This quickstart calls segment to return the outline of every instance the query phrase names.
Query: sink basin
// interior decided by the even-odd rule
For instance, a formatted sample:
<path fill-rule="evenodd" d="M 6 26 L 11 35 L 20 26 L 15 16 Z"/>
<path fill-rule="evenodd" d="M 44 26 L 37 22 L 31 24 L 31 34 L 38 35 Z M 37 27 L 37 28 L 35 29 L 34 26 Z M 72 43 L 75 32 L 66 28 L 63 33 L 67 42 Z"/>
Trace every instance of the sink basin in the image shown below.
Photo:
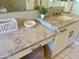
<path fill-rule="evenodd" d="M 68 16 L 60 16 L 59 15 L 58 20 L 67 21 L 72 20 L 72 18 Z"/>
<path fill-rule="evenodd" d="M 31 20 L 27 21 L 25 21 L 24 24 L 26 28 L 31 28 L 35 26 L 36 24 L 36 22 Z"/>

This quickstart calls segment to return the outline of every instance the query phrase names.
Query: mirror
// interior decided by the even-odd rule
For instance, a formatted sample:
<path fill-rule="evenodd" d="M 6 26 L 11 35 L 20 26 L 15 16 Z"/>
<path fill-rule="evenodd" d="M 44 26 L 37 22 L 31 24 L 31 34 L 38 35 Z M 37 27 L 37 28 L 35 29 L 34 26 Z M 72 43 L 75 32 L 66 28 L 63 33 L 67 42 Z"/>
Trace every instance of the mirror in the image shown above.
<path fill-rule="evenodd" d="M 48 1 L 50 0 L 0 0 L 0 13 L 3 12 L 9 12 L 22 11 L 29 10 L 33 10 L 35 6 L 39 5 L 43 5 L 44 7 L 48 7 Z"/>

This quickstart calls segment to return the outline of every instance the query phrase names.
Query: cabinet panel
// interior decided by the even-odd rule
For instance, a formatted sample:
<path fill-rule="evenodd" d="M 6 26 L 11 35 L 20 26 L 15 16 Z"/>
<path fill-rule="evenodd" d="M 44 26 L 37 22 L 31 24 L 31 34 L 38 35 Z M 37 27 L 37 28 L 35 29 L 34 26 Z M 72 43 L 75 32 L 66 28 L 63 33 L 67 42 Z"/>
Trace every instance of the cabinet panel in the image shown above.
<path fill-rule="evenodd" d="M 57 35 L 55 39 L 55 43 L 54 41 L 55 46 L 54 51 L 54 55 L 58 53 L 63 49 L 65 48 L 66 38 L 67 40 L 67 34 L 68 32 L 66 28 L 62 28 L 58 34 Z"/>
<path fill-rule="evenodd" d="M 79 22 L 76 22 L 72 24 L 60 29 L 60 31 L 57 35 L 55 39 L 55 43 L 54 41 L 55 46 L 54 51 L 54 55 L 55 55 L 61 51 L 68 46 L 73 42 L 75 41 L 77 35 L 79 30 L 78 25 L 79 27 Z"/>
<path fill-rule="evenodd" d="M 68 33 L 67 40 L 65 45 L 67 46 L 71 44 L 73 42 L 74 42 L 78 33 L 79 28 L 78 30 L 79 23 L 78 25 L 79 22 L 75 22 L 77 23 L 74 23 L 67 27 L 68 31 Z"/>

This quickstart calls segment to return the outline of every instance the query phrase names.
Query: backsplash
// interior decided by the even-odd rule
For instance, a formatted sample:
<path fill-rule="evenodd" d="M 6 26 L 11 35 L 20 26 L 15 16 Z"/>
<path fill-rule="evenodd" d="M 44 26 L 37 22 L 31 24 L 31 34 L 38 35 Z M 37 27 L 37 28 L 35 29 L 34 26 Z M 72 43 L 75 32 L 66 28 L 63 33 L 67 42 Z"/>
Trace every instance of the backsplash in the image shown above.
<path fill-rule="evenodd" d="M 0 14 L 0 19 L 3 18 L 23 18 L 30 19 L 34 19 L 37 15 L 38 17 L 38 12 L 35 10 L 30 10 L 32 11 L 27 11 L 15 12 L 3 13 Z"/>

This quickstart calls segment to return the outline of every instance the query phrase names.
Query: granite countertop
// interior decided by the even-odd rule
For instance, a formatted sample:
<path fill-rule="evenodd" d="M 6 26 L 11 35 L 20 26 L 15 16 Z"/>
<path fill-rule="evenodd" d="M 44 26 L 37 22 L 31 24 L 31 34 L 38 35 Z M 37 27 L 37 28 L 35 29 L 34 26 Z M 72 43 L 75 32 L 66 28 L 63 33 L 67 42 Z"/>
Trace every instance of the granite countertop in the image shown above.
<path fill-rule="evenodd" d="M 13 54 L 14 54 L 19 51 L 32 45 L 36 43 L 37 42 L 44 40 L 44 39 L 52 36 L 56 34 L 57 33 L 55 33 L 49 29 L 45 27 L 40 24 L 38 24 L 33 28 L 29 29 L 24 27 L 21 28 L 17 31 L 16 31 L 9 33 L 1 35 L 0 36 L 0 59 L 5 58 L 3 57 L 7 57 Z"/>
<path fill-rule="evenodd" d="M 45 20 L 52 24 L 56 25 L 58 28 L 61 28 L 67 25 L 71 25 L 70 24 L 75 22 L 78 21 L 79 21 L 79 20 L 78 16 L 77 16 L 70 14 L 62 14 L 64 15 L 57 16 L 53 16 L 45 18 Z M 72 18 L 71 20 L 67 20 L 60 17 L 62 16 L 66 16 Z"/>

